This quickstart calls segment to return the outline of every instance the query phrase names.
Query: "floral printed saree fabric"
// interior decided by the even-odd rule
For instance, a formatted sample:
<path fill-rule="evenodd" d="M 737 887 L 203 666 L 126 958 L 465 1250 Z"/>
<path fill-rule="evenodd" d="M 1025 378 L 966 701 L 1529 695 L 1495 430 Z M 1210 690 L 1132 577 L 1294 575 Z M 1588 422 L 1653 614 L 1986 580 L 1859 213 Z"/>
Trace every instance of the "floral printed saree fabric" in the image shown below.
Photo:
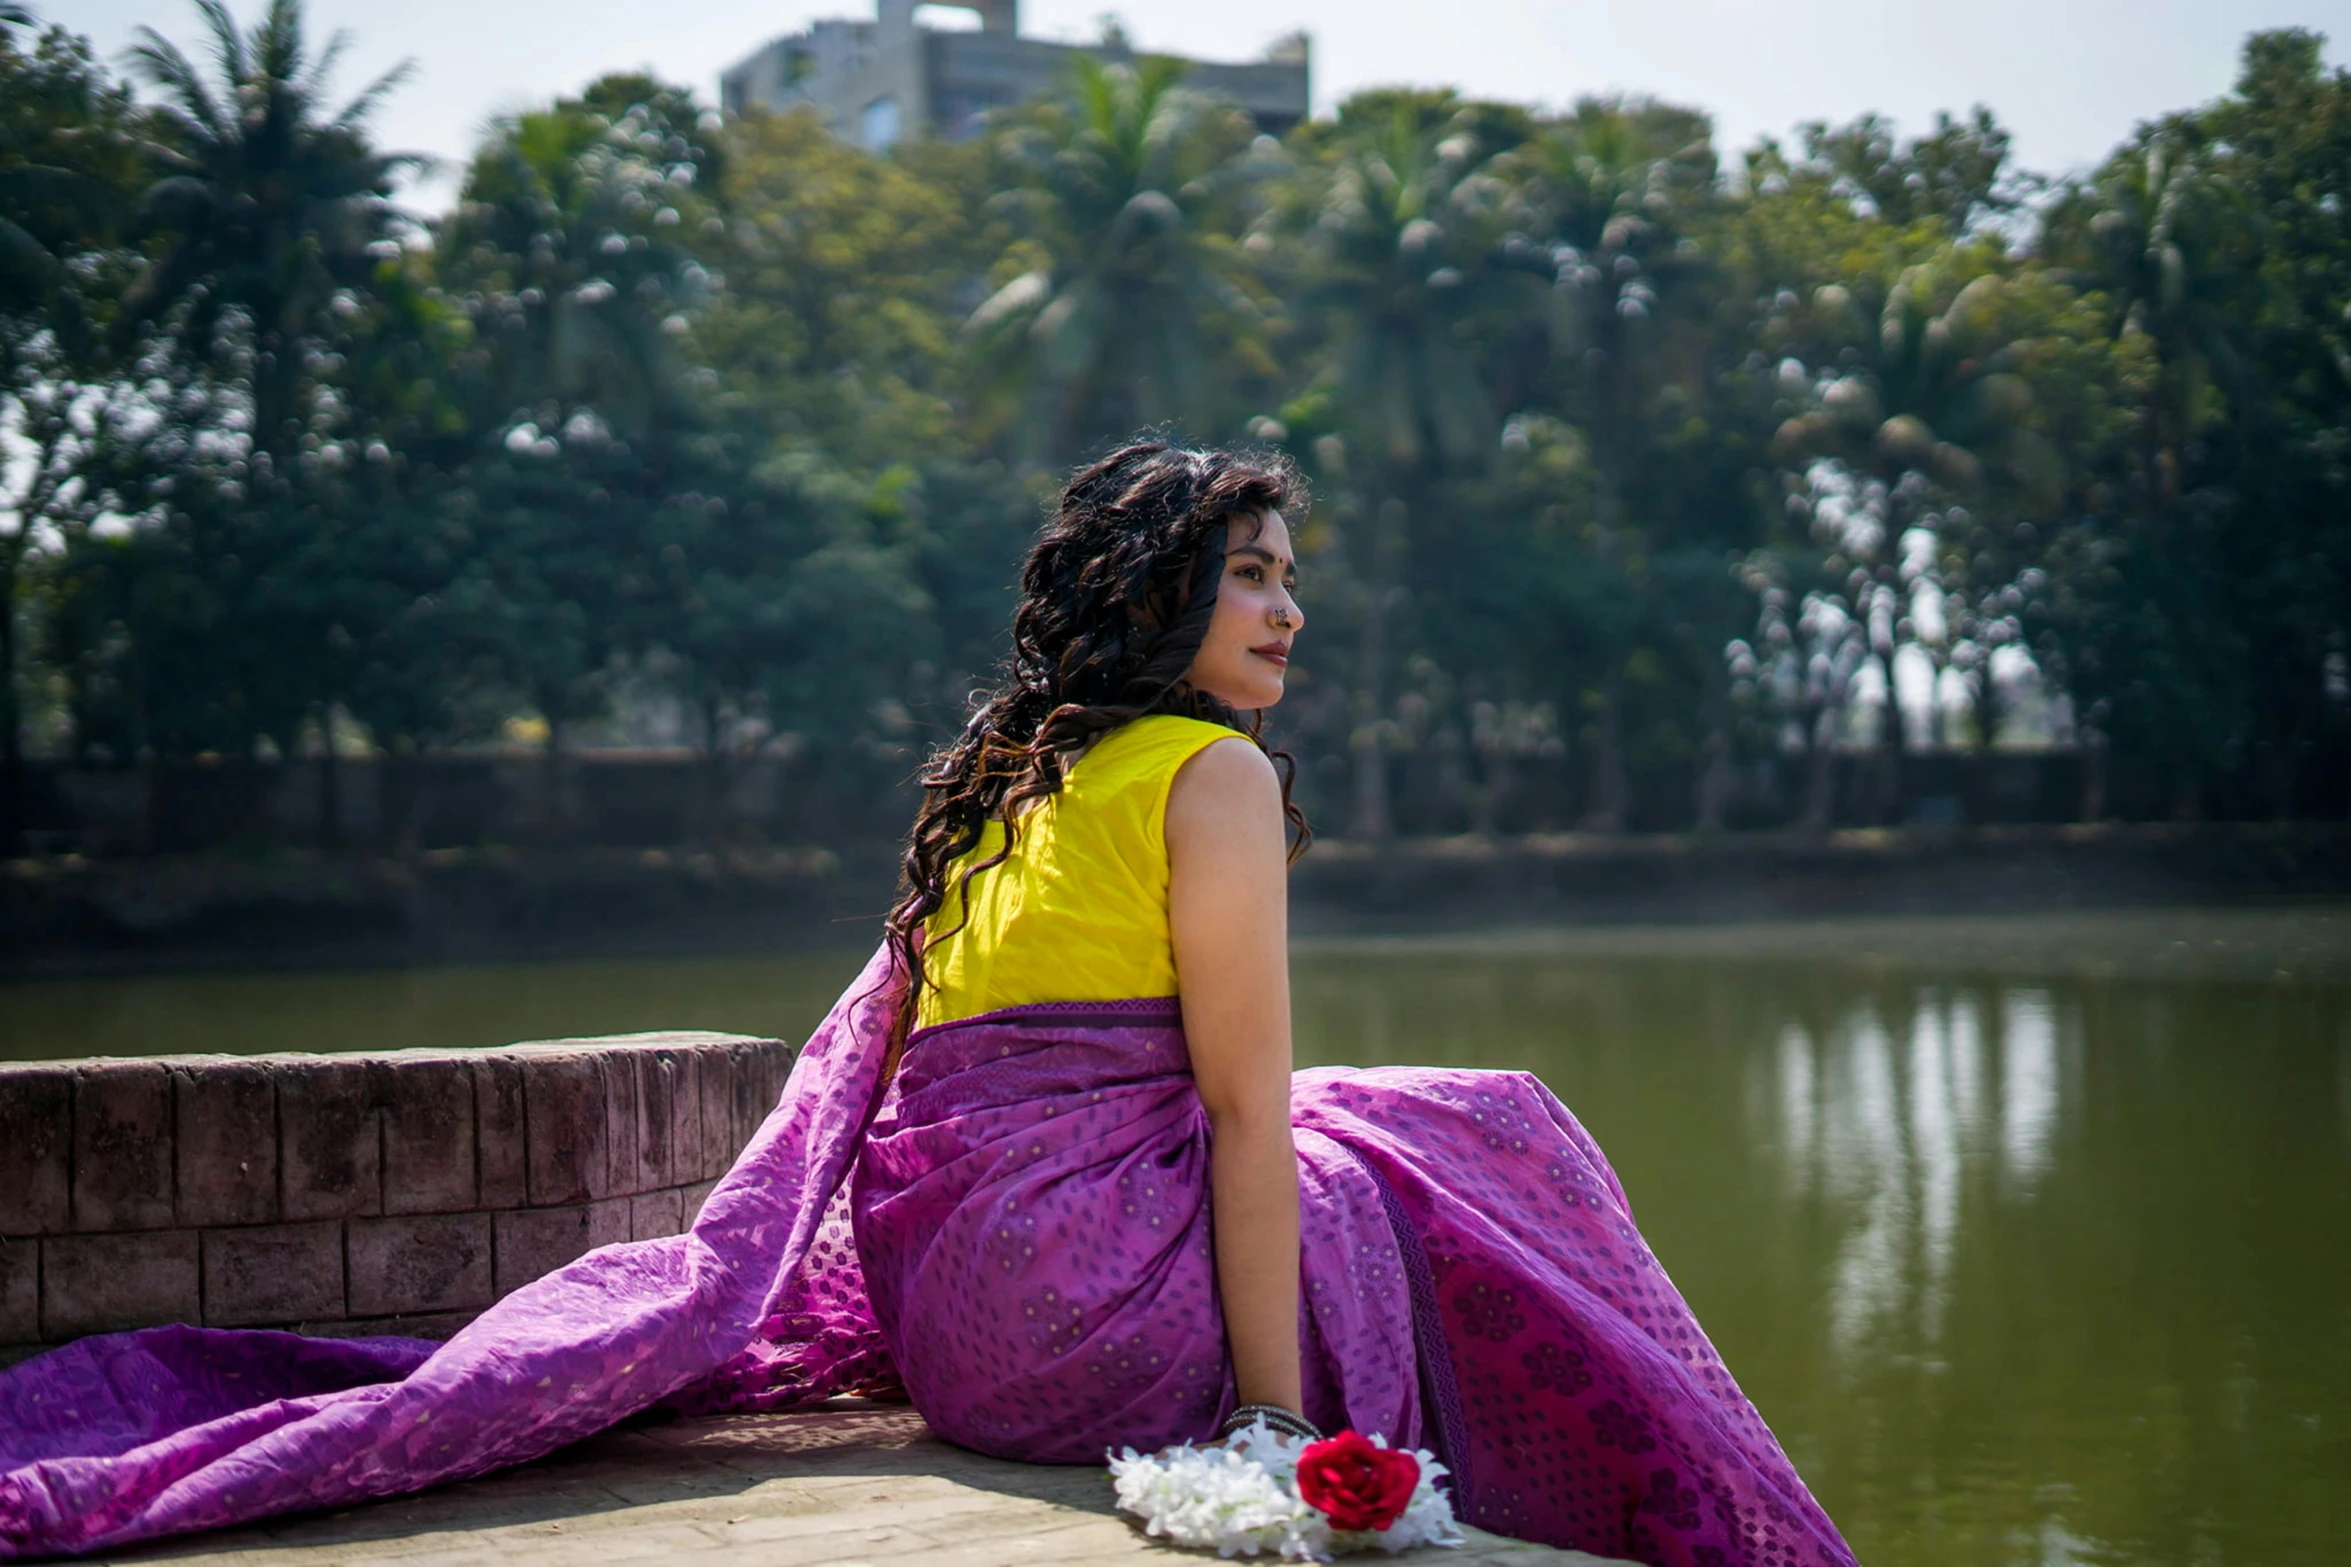
<path fill-rule="evenodd" d="M 1173 999 L 1019 1007 L 918 1032 L 881 1093 L 894 979 L 879 953 L 804 1050 L 782 1099 L 686 1236 L 606 1247 L 505 1298 L 446 1344 L 169 1327 L 83 1340 L 0 1373 L 0 1557 L 75 1554 L 275 1514 L 412 1491 L 533 1458 L 657 1403 L 694 1412 L 790 1408 L 846 1392 L 905 1393 L 943 1437 L 1021 1461 L 1101 1464 L 1106 1450 L 1207 1437 L 1235 1402 L 1214 1285 L 1207 1138 Z M 1463 1521 L 1512 1535 L 1658 1564 L 1851 1564 L 1852 1558 L 1642 1242 L 1608 1163 L 1561 1104 L 1524 1073 L 1391 1068 L 1301 1072 L 1292 1092 L 1302 1191 L 1302 1340 L 1310 1418 L 1438 1453 Z"/>

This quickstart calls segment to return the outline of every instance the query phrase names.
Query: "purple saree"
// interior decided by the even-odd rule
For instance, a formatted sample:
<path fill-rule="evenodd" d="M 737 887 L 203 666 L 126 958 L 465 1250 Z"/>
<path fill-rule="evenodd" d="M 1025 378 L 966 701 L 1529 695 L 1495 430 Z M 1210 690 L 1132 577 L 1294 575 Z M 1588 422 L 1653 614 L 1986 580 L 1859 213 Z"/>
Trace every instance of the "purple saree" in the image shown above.
<path fill-rule="evenodd" d="M 686 1236 L 607 1247 L 506 1298 L 446 1344 L 168 1328 L 83 1340 L 0 1374 L 0 1557 L 76 1553 L 278 1513 L 416 1490 L 538 1456 L 660 1401 L 692 1411 L 780 1408 L 902 1385 L 940 1435 L 985 1452 L 1038 1462 L 1099 1463 L 1106 1448 L 1204 1437 L 1233 1404 L 1209 1242 L 1206 1136 L 1173 1000 L 1022 1007 L 918 1033 L 877 1108 L 891 978 L 879 954 L 804 1050 L 782 1099 Z M 1452 1469 L 1457 1512 L 1501 1533 L 1659 1564 L 1851 1564 L 1852 1558 L 1642 1242 L 1605 1158 L 1562 1105 L 1524 1073 L 1382 1069 L 1302 1072 L 1292 1093 L 1303 1194 L 1302 1333 L 1310 1417 L 1435 1448 Z"/>

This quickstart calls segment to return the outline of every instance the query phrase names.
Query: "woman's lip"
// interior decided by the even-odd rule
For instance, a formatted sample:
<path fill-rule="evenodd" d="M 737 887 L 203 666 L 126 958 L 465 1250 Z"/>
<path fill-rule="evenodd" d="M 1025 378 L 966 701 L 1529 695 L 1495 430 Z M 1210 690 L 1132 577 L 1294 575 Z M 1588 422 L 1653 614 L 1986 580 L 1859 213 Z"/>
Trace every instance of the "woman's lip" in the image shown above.
<path fill-rule="evenodd" d="M 1251 649 L 1252 652 L 1271 661 L 1286 667 L 1287 661 L 1287 649 L 1279 644 L 1270 644 Z"/>

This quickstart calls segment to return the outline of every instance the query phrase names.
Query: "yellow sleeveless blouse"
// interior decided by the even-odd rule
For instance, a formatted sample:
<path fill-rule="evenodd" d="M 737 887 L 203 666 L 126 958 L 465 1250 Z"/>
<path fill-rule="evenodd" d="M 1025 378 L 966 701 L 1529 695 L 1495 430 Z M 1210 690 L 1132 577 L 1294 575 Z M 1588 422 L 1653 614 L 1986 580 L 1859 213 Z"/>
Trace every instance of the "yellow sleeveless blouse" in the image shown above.
<path fill-rule="evenodd" d="M 1026 807 L 1011 855 L 969 882 L 969 919 L 963 919 L 955 883 L 967 864 L 993 856 L 1005 841 L 1002 822 L 990 821 L 976 847 L 949 868 L 946 904 L 925 923 L 925 982 L 914 1024 L 923 1028 L 1017 1005 L 1051 1001 L 1099 1001 L 1175 995 L 1177 987 L 1168 912 L 1169 871 L 1163 816 L 1174 776 L 1191 755 L 1237 732 L 1224 726 L 1176 715 L 1150 715 L 1127 723 L 1096 741 L 1066 772 L 1061 790 Z"/>

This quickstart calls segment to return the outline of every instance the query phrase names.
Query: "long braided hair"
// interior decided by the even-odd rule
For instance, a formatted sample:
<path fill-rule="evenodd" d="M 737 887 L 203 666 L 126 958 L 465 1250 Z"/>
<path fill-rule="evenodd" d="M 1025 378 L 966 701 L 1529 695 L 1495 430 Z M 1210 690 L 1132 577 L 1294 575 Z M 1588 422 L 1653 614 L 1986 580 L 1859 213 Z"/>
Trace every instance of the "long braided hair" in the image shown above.
<path fill-rule="evenodd" d="M 1179 448 L 1147 439 L 1128 445 L 1075 474 L 1025 561 L 1009 660 L 957 739 L 936 753 L 921 776 L 924 797 L 903 853 L 901 895 L 886 920 L 886 938 L 905 976 L 886 1069 L 892 1071 L 914 1019 L 925 980 L 923 926 L 947 901 L 951 867 L 977 846 L 989 821 L 1004 823 L 1003 847 L 953 875 L 959 904 L 971 878 L 1012 853 L 1024 805 L 1059 791 L 1068 764 L 1097 738 L 1138 717 L 1167 712 L 1224 724 L 1263 747 L 1260 714 L 1244 717 L 1224 702 L 1183 682 L 1212 618 L 1231 528 L 1261 529 L 1266 512 L 1296 510 L 1306 498 L 1297 471 L 1283 459 Z M 1293 759 L 1275 750 L 1293 863 L 1312 836 L 1292 798 Z"/>

